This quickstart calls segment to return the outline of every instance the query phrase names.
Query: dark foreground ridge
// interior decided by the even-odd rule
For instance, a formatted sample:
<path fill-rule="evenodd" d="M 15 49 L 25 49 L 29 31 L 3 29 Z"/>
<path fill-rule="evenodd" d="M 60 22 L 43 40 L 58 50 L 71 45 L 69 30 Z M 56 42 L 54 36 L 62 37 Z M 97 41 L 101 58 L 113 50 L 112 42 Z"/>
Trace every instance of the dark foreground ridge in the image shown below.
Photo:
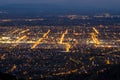
<path fill-rule="evenodd" d="M 72 74 L 64 76 L 54 76 L 50 78 L 46 78 L 42 79 L 42 78 L 38 80 L 80 80 L 78 79 L 83 80 L 120 80 L 120 64 L 118 65 L 109 65 L 105 66 L 97 67 L 90 71 L 90 73 L 86 74 L 80 74 L 82 75 L 76 74 Z M 23 79 L 16 79 L 18 78 L 14 76 L 9 74 L 0 72 L 0 80 L 25 80 Z M 96 70 L 100 70 L 104 68 L 108 69 L 102 72 L 102 70 L 100 73 L 96 73 Z"/>

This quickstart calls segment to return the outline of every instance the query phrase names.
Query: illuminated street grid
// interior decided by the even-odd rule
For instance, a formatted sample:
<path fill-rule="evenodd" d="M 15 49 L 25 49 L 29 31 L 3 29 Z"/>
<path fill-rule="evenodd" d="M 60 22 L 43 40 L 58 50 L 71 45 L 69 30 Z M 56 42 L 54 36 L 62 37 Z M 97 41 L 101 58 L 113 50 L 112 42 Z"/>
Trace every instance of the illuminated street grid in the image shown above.
<path fill-rule="evenodd" d="M 35 26 L 37 27 L 33 28 L 16 28 L 8 27 L 10 28 L 3 27 L 3 32 L 1 32 L 0 39 L 0 47 L 14 48 L 15 47 L 28 48 L 32 49 L 39 48 L 50 49 L 54 49 L 65 48 L 65 51 L 68 52 L 72 50 L 73 51 L 75 50 L 72 48 L 77 48 L 78 46 L 76 45 L 82 46 L 80 45 L 85 45 L 89 46 L 93 45 L 95 47 L 104 47 L 111 48 L 115 47 L 118 48 L 120 47 L 119 42 L 120 44 L 120 32 L 119 26 L 113 27 L 112 29 L 106 26 L 107 27 L 102 26 L 96 27 L 88 27 L 86 28 L 78 26 L 76 27 L 70 27 L 72 28 L 66 27 L 62 28 L 60 27 L 53 27 L 45 26 L 45 28 Z M 25 46 L 22 46 L 23 45 Z"/>
<path fill-rule="evenodd" d="M 120 26 L 105 26 L 99 25 L 101 26 L 87 27 L 78 26 L 72 27 L 51 26 L 39 26 L 19 28 L 15 27 L 0 27 L 0 56 L 0 68 L 3 72 L 7 73 L 11 73 L 17 75 L 17 77 L 21 77 L 21 76 L 26 79 L 50 77 L 53 76 L 65 75 L 73 73 L 80 73 L 78 74 L 85 73 L 89 73 L 88 70 L 91 70 L 93 67 L 102 65 L 119 64 L 120 62 L 120 53 L 119 55 L 120 49 Z M 101 69 L 103 70 L 98 71 L 98 73 L 102 71 L 104 72 L 105 69 Z"/>

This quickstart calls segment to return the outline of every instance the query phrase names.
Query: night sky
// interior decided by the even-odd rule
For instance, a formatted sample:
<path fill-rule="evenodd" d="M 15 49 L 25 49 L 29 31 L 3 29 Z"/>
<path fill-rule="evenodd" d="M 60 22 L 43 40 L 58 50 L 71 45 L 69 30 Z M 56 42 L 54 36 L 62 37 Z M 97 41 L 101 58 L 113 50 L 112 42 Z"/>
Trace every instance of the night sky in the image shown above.
<path fill-rule="evenodd" d="M 120 8 L 120 4 L 119 6 L 120 2 L 120 0 L 0 0 L 0 5 L 13 4 L 24 4 L 22 3 L 26 4 L 27 2 L 27 4 L 32 3 L 38 3 L 36 4 L 40 3 L 41 5 L 41 3 L 54 4 L 60 5 L 75 6 L 79 6 L 77 7 L 81 6 L 88 7 L 93 7 L 108 8 Z"/>
<path fill-rule="evenodd" d="M 22 10 L 22 9 L 26 9 L 24 7 L 29 7 L 29 10 L 34 10 L 35 13 L 35 9 L 36 11 L 41 10 L 44 11 L 45 9 L 47 9 L 47 11 L 50 11 L 51 10 L 51 11 L 58 11 L 59 10 L 60 11 L 60 10 L 63 11 L 63 10 L 68 10 L 68 11 L 71 11 L 72 10 L 72 11 L 80 11 L 81 12 L 91 13 L 91 12 L 110 12 L 110 13 L 120 13 L 120 0 L 0 0 L 0 7 L 1 9 L 4 7 L 6 7 L 8 9 L 12 11 L 13 10 L 13 11 L 17 11 L 18 12 L 17 10 L 19 10 L 21 12 L 20 9 Z M 18 9 L 17 7 L 20 6 L 24 8 L 20 8 Z M 37 8 L 39 8 L 40 7 L 40 9 L 37 10 Z M 27 10 L 28 11 L 28 8 L 26 10 L 23 10 L 26 11 Z M 31 6 L 31 4 L 35 4 Z M 14 6 L 11 8 L 11 6 Z M 18 5 L 19 3 L 20 5 Z M 23 6 L 24 5 L 24 7 Z M 2 6 L 2 8 L 1 7 Z M 39 6 L 38 5 L 39 5 Z M 42 7 L 42 8 L 41 7 Z M 54 10 L 53 10 L 54 9 Z"/>

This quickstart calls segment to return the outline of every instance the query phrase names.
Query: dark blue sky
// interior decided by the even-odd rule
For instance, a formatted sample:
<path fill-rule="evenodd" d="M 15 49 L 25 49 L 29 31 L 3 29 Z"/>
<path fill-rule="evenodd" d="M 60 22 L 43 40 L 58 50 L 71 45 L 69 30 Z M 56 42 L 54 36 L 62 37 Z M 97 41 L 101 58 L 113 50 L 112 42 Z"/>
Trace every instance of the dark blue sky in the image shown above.
<path fill-rule="evenodd" d="M 64 9 L 65 8 L 73 10 L 82 9 L 87 10 L 85 11 L 90 10 L 90 11 L 92 10 L 93 12 L 93 8 L 95 10 L 103 10 L 108 11 L 106 10 L 113 12 L 118 11 L 116 12 L 120 12 L 120 0 L 0 0 L 0 6 L 4 6 L 4 7 L 9 4 L 25 4 L 27 7 L 34 7 L 30 5 L 26 5 L 27 4 L 39 4 L 41 6 L 45 7 L 48 5 L 44 5 L 45 4 L 49 4 L 53 6 L 54 7 L 58 8 L 56 6 L 56 5 L 59 6 L 59 7 Z M 49 7 L 51 7 L 51 6 L 47 6 Z M 42 3 L 43 5 L 41 5 Z"/>
<path fill-rule="evenodd" d="M 118 8 L 119 7 L 120 9 L 120 5 L 118 4 L 120 4 L 120 0 L 0 0 L 0 5 L 13 4 L 29 3 L 43 3 L 52 4 L 65 5 L 72 6 L 70 5 L 83 6 L 87 6 L 91 7 L 89 6 L 94 7 L 98 7 L 107 8 L 105 7 L 110 8 L 114 7 Z"/>

